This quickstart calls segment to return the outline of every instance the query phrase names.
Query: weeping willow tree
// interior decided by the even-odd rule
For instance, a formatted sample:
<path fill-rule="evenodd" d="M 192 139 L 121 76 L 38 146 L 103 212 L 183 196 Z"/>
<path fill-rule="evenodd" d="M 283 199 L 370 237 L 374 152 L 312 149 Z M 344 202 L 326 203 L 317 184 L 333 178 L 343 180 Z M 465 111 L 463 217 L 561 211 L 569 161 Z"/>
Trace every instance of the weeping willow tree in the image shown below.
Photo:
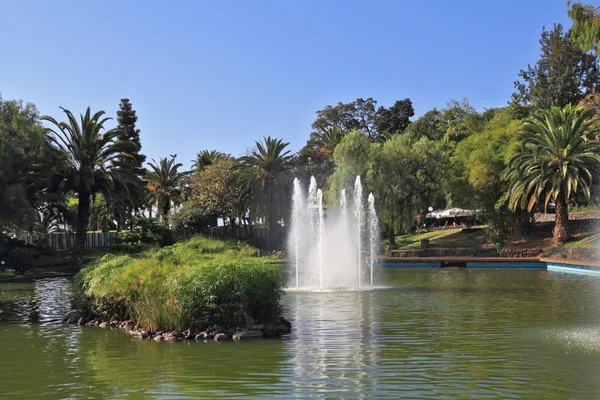
<path fill-rule="evenodd" d="M 600 144 L 595 138 L 598 133 L 593 127 L 593 110 L 567 104 L 564 108 L 554 107 L 548 110 L 542 110 L 525 122 L 523 129 L 524 140 L 522 148 L 511 160 L 502 176 L 509 181 L 508 206 L 513 211 L 520 207 L 530 212 L 536 203 L 541 202 L 545 210 L 550 200 L 556 203 L 556 219 L 553 235 L 555 242 L 562 243 L 568 239 L 568 201 L 577 194 L 581 194 L 589 200 L 592 181 L 592 168 L 600 164 Z"/>

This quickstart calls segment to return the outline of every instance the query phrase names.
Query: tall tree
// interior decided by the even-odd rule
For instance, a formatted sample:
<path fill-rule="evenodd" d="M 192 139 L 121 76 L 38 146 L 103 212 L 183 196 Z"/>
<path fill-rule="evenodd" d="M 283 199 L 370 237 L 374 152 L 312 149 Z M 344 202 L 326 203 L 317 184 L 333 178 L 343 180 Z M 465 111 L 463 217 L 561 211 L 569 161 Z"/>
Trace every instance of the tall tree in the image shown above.
<path fill-rule="evenodd" d="M 599 76 L 597 59 L 592 55 L 582 51 L 572 38 L 570 30 L 564 33 L 562 24 L 555 24 L 552 31 L 543 30 L 540 41 L 541 49 L 541 57 L 534 66 L 528 65 L 527 70 L 521 70 L 519 74 L 523 81 L 516 81 L 514 85 L 517 90 L 513 95 L 513 101 L 525 105 L 531 104 L 539 108 L 547 109 L 553 106 L 564 107 L 565 105 L 579 102 L 587 91 L 591 91 L 598 85 Z"/>
<path fill-rule="evenodd" d="M 390 108 L 380 107 L 377 112 L 375 125 L 378 135 L 384 135 L 386 132 L 393 135 L 405 131 L 410 123 L 410 118 L 414 116 L 414 110 L 412 102 L 409 98 L 396 101 Z"/>
<path fill-rule="evenodd" d="M 157 204 L 158 209 L 157 213 L 163 224 L 167 225 L 170 212 L 172 206 L 181 204 L 183 201 L 183 189 L 182 191 L 183 178 L 188 174 L 179 170 L 183 165 L 180 163 L 176 163 L 175 156 L 171 156 L 171 159 L 161 158 L 158 163 L 154 160 L 148 164 L 151 167 L 147 174 L 147 179 L 150 189 L 154 194 L 154 198 Z"/>
<path fill-rule="evenodd" d="M 140 130 L 136 126 L 138 118 L 136 112 L 128 98 L 121 99 L 117 113 L 117 120 L 119 133 L 118 140 L 129 141 L 135 144 L 129 151 L 116 159 L 114 163 L 118 171 L 123 171 L 137 175 L 142 179 L 145 177 L 145 170 L 143 164 L 147 157 L 141 153 L 141 147 Z M 121 229 L 125 224 L 126 218 L 144 206 L 144 200 L 146 196 L 145 187 L 139 191 L 132 187 L 127 198 L 117 194 L 113 200 L 114 215 L 117 222 L 117 229 Z"/>
<path fill-rule="evenodd" d="M 572 36 L 577 44 L 585 51 L 593 51 L 596 56 L 600 56 L 600 51 L 599 47 L 600 39 L 600 7 L 589 5 L 585 5 L 579 2 L 575 3 L 568 1 L 567 6 L 569 7 L 568 12 L 569 17 L 573 20 L 572 32 Z"/>
<path fill-rule="evenodd" d="M 270 238 L 274 239 L 273 235 L 278 224 L 278 219 L 287 217 L 290 202 L 289 189 L 289 179 L 293 166 L 292 159 L 287 148 L 289 144 L 279 139 L 269 137 L 264 138 L 262 142 L 256 141 L 256 149 L 238 159 L 239 164 L 237 168 L 240 173 L 240 179 L 243 185 L 242 194 L 242 199 L 254 220 L 261 218 L 267 223 L 270 229 Z"/>
<path fill-rule="evenodd" d="M 406 135 L 395 135 L 382 144 L 374 144 L 371 151 L 371 159 L 367 176 L 367 184 L 373 190 L 377 203 L 377 208 L 382 230 L 387 234 L 389 245 L 392 249 L 395 245 L 395 233 L 402 231 L 407 231 L 414 227 L 414 217 L 433 204 L 441 191 L 441 187 L 444 164 L 444 159 L 439 145 L 425 137 L 416 140 Z"/>
<path fill-rule="evenodd" d="M 542 201 L 545 209 L 550 199 L 556 203 L 556 219 L 553 237 L 558 244 L 568 240 L 568 202 L 574 194 L 581 193 L 589 200 L 592 181 L 591 169 L 600 164 L 600 157 L 598 153 L 600 143 L 594 139 L 598 132 L 593 129 L 592 110 L 569 104 L 563 108 L 553 107 L 549 110 L 541 110 L 524 124 L 524 139 L 522 149 L 513 157 L 504 173 L 504 177 L 510 182 L 508 204 L 511 211 L 520 208 L 530 211 L 537 202 Z"/>
<path fill-rule="evenodd" d="M 205 149 L 205 150 L 200 151 L 197 155 L 195 160 L 193 160 L 193 168 L 196 172 L 200 172 L 207 167 L 211 165 L 217 161 L 223 159 L 230 157 L 226 154 L 216 150 L 209 150 Z"/>
<path fill-rule="evenodd" d="M 191 177 L 191 195 L 190 199 L 193 206 L 199 208 L 202 215 L 209 216 L 222 217 L 224 220 L 229 219 L 233 228 L 233 222 L 239 210 L 240 188 L 234 181 L 234 169 L 236 165 L 235 159 L 225 157 L 215 161 L 200 172 Z"/>
<path fill-rule="evenodd" d="M 115 192 L 121 190 L 127 193 L 132 186 L 141 187 L 138 177 L 134 174 L 123 171 L 116 173 L 116 169 L 112 167 L 112 163 L 128 154 L 136 145 L 130 141 L 118 140 L 121 133 L 118 128 L 105 131 L 104 124 L 111 118 L 103 118 L 105 111 L 100 111 L 92 115 L 89 106 L 85 114 L 80 116 L 79 121 L 68 109 L 60 108 L 65 112 L 68 122 L 59 122 L 52 117 L 46 116 L 40 118 L 51 123 L 56 129 L 49 128 L 50 138 L 67 156 L 68 165 L 65 169 L 63 178 L 61 182 L 61 188 L 65 190 L 73 190 L 78 194 L 77 227 L 74 254 L 80 252 L 85 246 L 86 235 L 90 213 L 90 201 L 93 194 L 98 192 L 103 194 L 105 199 L 109 201 Z"/>
<path fill-rule="evenodd" d="M 119 109 L 117 112 L 118 133 L 118 140 L 125 141 L 129 141 L 137 145 L 129 150 L 126 155 L 118 157 L 115 161 L 115 164 L 119 169 L 131 171 L 140 176 L 142 176 L 145 172 L 143 165 L 146 159 L 145 155 L 141 154 L 141 150 L 142 146 L 140 136 L 140 129 L 136 128 L 136 124 L 138 119 L 137 114 L 128 98 L 124 98 L 120 100 Z"/>

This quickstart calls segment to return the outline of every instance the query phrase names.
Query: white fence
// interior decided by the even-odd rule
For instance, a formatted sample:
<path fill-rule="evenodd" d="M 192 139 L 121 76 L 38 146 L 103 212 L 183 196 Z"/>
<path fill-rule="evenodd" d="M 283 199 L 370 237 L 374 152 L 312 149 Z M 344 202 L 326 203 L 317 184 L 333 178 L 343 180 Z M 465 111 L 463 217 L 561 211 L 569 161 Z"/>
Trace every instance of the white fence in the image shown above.
<path fill-rule="evenodd" d="M 18 238 L 29 244 L 44 244 L 58 250 L 66 250 L 72 248 L 75 242 L 75 233 L 53 233 L 49 234 L 43 234 L 25 235 Z M 109 247 L 113 239 L 119 236 L 118 232 L 100 232 L 96 233 L 86 233 L 86 248 L 100 248 Z"/>

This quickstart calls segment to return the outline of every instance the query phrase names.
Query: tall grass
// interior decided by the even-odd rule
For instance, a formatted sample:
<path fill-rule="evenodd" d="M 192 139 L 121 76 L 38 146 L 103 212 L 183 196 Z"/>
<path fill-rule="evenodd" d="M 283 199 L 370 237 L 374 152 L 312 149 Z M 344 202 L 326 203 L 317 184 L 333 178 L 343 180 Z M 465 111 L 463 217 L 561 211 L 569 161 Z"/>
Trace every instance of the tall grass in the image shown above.
<path fill-rule="evenodd" d="M 214 324 L 230 327 L 245 325 L 249 317 L 259 321 L 267 322 L 278 318 L 281 312 L 279 303 L 285 281 L 276 266 L 252 256 L 256 253 L 250 247 L 202 237 L 196 237 L 166 248 L 149 250 L 136 256 L 122 255 L 107 255 L 80 272 L 76 278 L 77 285 L 88 307 L 95 313 L 107 318 L 124 319 L 133 318 L 148 330 L 165 330 L 194 328 L 201 329 Z"/>

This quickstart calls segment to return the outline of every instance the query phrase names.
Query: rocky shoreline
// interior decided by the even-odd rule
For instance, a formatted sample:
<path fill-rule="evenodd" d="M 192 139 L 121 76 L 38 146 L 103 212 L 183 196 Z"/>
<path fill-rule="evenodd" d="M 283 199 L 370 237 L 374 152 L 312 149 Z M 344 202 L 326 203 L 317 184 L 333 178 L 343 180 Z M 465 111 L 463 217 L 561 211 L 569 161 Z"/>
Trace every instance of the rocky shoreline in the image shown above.
<path fill-rule="evenodd" d="M 201 341 L 205 342 L 214 341 L 223 341 L 232 340 L 237 341 L 251 339 L 278 337 L 291 332 L 291 323 L 282 317 L 275 323 L 271 322 L 263 324 L 256 323 L 250 317 L 246 327 L 227 328 L 216 324 L 201 331 L 191 328 L 184 331 L 171 331 L 147 330 L 142 327 L 134 320 L 127 320 L 123 321 L 113 320 L 107 321 L 100 318 L 95 318 L 87 319 L 79 315 L 76 311 L 72 311 L 63 318 L 63 323 L 73 325 L 116 329 L 120 329 L 133 338 L 141 340 L 152 340 L 157 342 L 166 341 Z"/>

